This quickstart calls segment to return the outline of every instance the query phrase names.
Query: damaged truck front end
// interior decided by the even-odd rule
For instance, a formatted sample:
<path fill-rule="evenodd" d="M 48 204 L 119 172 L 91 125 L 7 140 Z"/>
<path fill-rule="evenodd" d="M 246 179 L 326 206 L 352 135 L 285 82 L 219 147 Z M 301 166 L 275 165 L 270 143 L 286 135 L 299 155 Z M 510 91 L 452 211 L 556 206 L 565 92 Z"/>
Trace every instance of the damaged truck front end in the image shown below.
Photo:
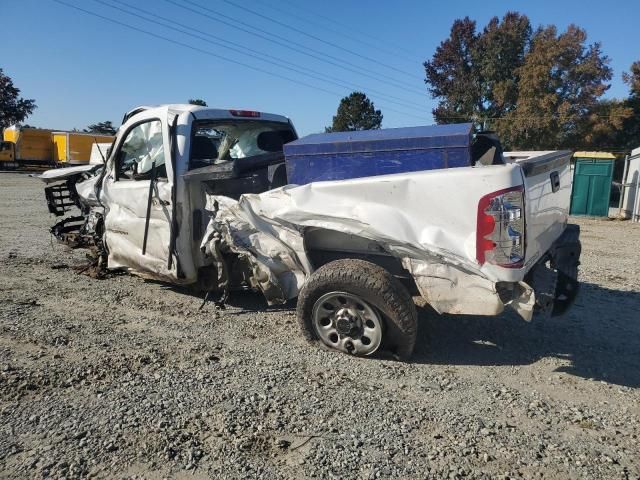
<path fill-rule="evenodd" d="M 103 171 L 103 167 L 99 165 L 88 165 L 47 171 L 37 177 L 47 184 L 44 190 L 48 209 L 50 213 L 57 217 L 64 217 L 51 227 L 50 232 L 57 240 L 71 248 L 82 248 L 89 249 L 94 259 L 96 273 L 102 271 L 106 266 L 106 260 L 103 242 L 104 228 L 103 211 L 97 200 L 96 188 Z M 76 214 L 67 216 L 71 211 Z"/>

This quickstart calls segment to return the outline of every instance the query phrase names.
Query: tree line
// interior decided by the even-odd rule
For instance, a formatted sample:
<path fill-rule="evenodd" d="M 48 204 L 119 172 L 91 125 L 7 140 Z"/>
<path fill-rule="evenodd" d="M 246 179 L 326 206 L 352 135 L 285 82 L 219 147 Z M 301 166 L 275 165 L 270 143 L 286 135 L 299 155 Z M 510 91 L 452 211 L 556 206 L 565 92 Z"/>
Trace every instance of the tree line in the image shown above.
<path fill-rule="evenodd" d="M 588 43 L 586 31 L 574 25 L 561 32 L 553 25 L 534 28 L 527 16 L 516 12 L 508 12 L 501 18 L 493 17 L 481 30 L 470 17 L 454 20 L 448 37 L 442 41 L 430 59 L 423 63 L 427 90 L 438 105 L 431 111 L 437 124 L 473 122 L 478 130 L 495 130 L 506 148 L 517 150 L 533 150 L 556 149 L 627 151 L 640 145 L 640 61 L 634 62 L 622 77 L 629 90 L 626 97 L 621 99 L 604 98 L 613 75 L 609 58 L 603 53 L 600 42 Z M 332 125 L 326 131 L 354 130 L 380 128 L 383 115 L 363 93 L 355 92 L 342 99 Z"/>
<path fill-rule="evenodd" d="M 602 51 L 600 43 L 587 43 L 586 31 L 572 24 L 562 33 L 554 25 L 534 28 L 527 16 L 516 12 L 509 12 L 501 19 L 494 17 L 479 31 L 476 22 L 467 17 L 454 21 L 448 37 L 440 43 L 431 59 L 424 62 L 426 84 L 431 96 L 439 102 L 432 112 L 437 123 L 473 121 L 481 127 L 496 130 L 506 147 L 514 149 L 628 149 L 640 144 L 640 62 L 635 62 L 623 77 L 630 90 L 627 99 L 603 99 L 613 74 L 609 59 Z"/>

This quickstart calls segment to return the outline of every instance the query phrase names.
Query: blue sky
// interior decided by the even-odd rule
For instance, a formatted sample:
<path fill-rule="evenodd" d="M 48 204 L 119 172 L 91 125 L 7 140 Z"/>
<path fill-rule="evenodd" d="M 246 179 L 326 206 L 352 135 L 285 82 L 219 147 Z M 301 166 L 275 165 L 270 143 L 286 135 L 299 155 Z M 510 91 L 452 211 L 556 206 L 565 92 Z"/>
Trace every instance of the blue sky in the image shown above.
<path fill-rule="evenodd" d="M 60 129 L 83 128 L 94 122 L 111 120 L 118 126 L 124 112 L 139 104 L 182 103 L 193 97 L 204 98 L 212 107 L 247 108 L 288 115 L 302 134 L 317 132 L 329 125 L 341 97 L 356 89 L 365 91 L 384 112 L 384 128 L 433 123 L 430 112 L 435 102 L 426 93 L 421 63 L 432 55 L 438 44 L 447 36 L 453 20 L 469 14 L 481 27 L 494 15 L 502 16 L 509 9 L 527 14 L 535 25 L 555 23 L 562 30 L 572 22 L 587 30 L 589 42 L 600 41 L 615 73 L 608 96 L 623 97 L 628 92 L 620 76 L 640 55 L 637 30 L 640 2 L 564 1 L 454 1 L 400 0 L 395 2 L 332 0 L 317 2 L 303 0 L 62 0 L 181 43 L 177 44 L 141 33 L 48 0 L 0 1 L 2 54 L 0 65 L 27 98 L 35 98 L 39 107 L 27 122 L 40 127 Z M 124 9 L 123 3 L 158 16 L 169 19 L 173 28 L 188 28 L 197 38 L 153 24 L 106 6 L 107 2 Z M 255 50 L 252 58 L 215 43 L 221 39 Z M 278 34 L 278 45 L 255 35 Z M 267 63 L 263 60 L 287 63 L 295 72 Z M 298 72 L 331 79 L 329 84 Z M 180 3 L 202 14 L 197 14 L 175 5 Z M 202 15 L 224 19 L 228 26 Z M 209 11 L 199 10 L 193 3 L 205 6 Z M 254 15 L 236 5 L 259 13 Z M 324 57 L 336 65 L 318 60 Z"/>

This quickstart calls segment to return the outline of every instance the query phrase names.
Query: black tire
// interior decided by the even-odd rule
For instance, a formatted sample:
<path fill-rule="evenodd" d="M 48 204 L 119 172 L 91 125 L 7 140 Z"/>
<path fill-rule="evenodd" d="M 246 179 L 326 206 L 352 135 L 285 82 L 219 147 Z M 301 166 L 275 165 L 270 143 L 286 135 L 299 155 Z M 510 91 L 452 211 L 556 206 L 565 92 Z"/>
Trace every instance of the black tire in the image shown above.
<path fill-rule="evenodd" d="M 400 360 L 408 360 L 413 352 L 417 330 L 417 311 L 412 298 L 400 281 L 382 267 L 360 259 L 344 259 L 328 263 L 312 274 L 300 292 L 297 304 L 297 317 L 305 337 L 314 344 L 322 343 L 312 326 L 312 313 L 315 304 L 320 297 L 331 292 L 345 292 L 358 296 L 382 313 L 384 325 L 382 344 L 378 350 L 388 351 Z"/>

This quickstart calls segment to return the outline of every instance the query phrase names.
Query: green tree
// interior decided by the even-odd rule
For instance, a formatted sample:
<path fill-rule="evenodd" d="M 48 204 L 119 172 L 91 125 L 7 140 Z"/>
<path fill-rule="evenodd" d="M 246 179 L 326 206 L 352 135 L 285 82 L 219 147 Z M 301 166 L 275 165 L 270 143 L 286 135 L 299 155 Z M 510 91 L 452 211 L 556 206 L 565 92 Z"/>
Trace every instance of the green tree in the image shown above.
<path fill-rule="evenodd" d="M 609 60 L 602 52 L 599 43 L 585 45 L 587 35 L 583 29 L 570 25 L 565 33 L 558 34 L 555 26 L 540 28 L 534 35 L 523 65 L 519 69 L 519 90 L 517 106 L 500 121 L 498 129 L 507 143 L 516 148 L 571 148 L 584 145 L 589 129 L 590 121 L 600 108 L 598 101 L 609 87 L 608 81 L 612 78 L 612 69 L 608 66 Z"/>
<path fill-rule="evenodd" d="M 116 128 L 113 126 L 111 121 L 105 121 L 94 124 L 89 125 L 83 132 L 94 133 L 104 135 L 116 135 Z"/>
<path fill-rule="evenodd" d="M 623 79 L 630 89 L 629 95 L 623 105 L 629 109 L 629 114 L 624 119 L 622 127 L 619 130 L 618 144 L 623 148 L 630 150 L 640 146 L 640 61 L 636 61 L 631 65 L 630 72 L 623 74 Z"/>
<path fill-rule="evenodd" d="M 520 79 L 520 70 L 523 65 L 528 46 L 531 40 L 532 30 L 528 17 L 515 12 L 508 12 L 501 21 L 496 17 L 492 18 L 479 37 L 473 53 L 474 63 L 477 67 L 483 110 L 483 115 L 490 118 L 500 117 L 515 108 L 518 98 L 518 86 Z"/>
<path fill-rule="evenodd" d="M 13 124 L 23 122 L 37 107 L 34 99 L 25 99 L 20 96 L 20 90 L 14 86 L 12 79 L 8 76 L 4 74 L 0 67 L 0 131 L 5 128 Z"/>
<path fill-rule="evenodd" d="M 527 46 L 531 36 L 530 20 L 525 16 L 515 12 L 508 12 L 501 20 L 494 16 L 480 34 L 476 32 L 476 22 L 467 17 L 454 21 L 448 38 L 439 45 L 431 60 L 424 62 L 426 77 L 425 81 L 433 98 L 438 98 L 438 106 L 432 111 L 437 123 L 454 123 L 500 116 L 514 108 L 517 100 L 518 68 L 523 64 Z"/>
<path fill-rule="evenodd" d="M 479 73 L 474 64 L 474 52 L 477 48 L 478 38 L 476 31 L 476 22 L 467 17 L 454 21 L 449 38 L 441 42 L 431 60 L 424 63 L 426 74 L 426 82 L 432 97 L 438 99 L 438 105 L 432 112 L 436 121 L 440 123 L 457 123 L 467 121 L 483 112 L 480 85 Z"/>
<path fill-rule="evenodd" d="M 640 62 L 635 62 L 628 73 L 623 73 L 623 78 L 630 88 L 629 97 L 622 99 L 600 99 L 590 108 L 588 113 L 579 119 L 579 131 L 583 132 L 583 136 L 575 141 L 573 147 L 577 150 L 587 149 L 602 150 L 613 150 L 618 152 L 627 151 L 640 146 Z"/>
<path fill-rule="evenodd" d="M 640 98 L 640 61 L 636 61 L 631 65 L 630 72 L 625 72 L 623 75 L 623 80 L 629 85 L 630 89 L 630 97 Z"/>
<path fill-rule="evenodd" d="M 205 101 L 201 99 L 190 99 L 189 98 L 188 103 L 192 105 L 196 105 L 205 107 L 208 106 L 206 102 L 207 101 Z"/>
<path fill-rule="evenodd" d="M 598 43 L 588 45 L 586 31 L 571 24 L 565 32 L 558 33 L 556 27 L 550 26 L 533 31 L 528 17 L 515 12 L 509 12 L 500 21 L 496 16 L 477 34 L 475 22 L 467 18 L 454 21 L 449 37 L 441 43 L 430 60 L 424 63 L 427 84 L 432 97 L 438 99 L 438 106 L 432 111 L 438 124 L 473 121 L 498 131 L 506 146 L 520 149 L 569 148 L 589 142 L 601 143 L 629 112 L 614 102 L 600 103 L 601 98 L 608 88 L 612 74 L 608 59 L 602 52 Z"/>
<path fill-rule="evenodd" d="M 349 96 L 342 98 L 338 107 L 336 115 L 333 117 L 332 126 L 324 128 L 326 132 L 350 131 L 380 129 L 383 117 L 381 110 L 376 110 L 372 101 L 363 92 L 352 92 Z"/>

